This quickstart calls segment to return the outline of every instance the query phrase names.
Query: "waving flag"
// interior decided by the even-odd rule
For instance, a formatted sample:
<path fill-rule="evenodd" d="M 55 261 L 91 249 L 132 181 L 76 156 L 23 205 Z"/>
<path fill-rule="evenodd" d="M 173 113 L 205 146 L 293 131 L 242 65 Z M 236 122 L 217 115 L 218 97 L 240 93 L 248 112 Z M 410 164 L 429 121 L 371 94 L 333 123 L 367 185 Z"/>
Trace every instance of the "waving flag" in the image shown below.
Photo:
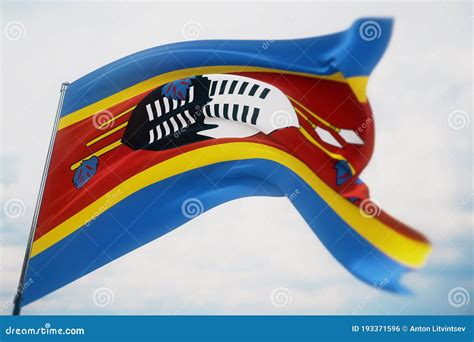
<path fill-rule="evenodd" d="M 374 147 L 374 122 L 365 91 L 368 77 L 382 56 L 390 38 L 392 22 L 388 19 L 366 18 L 357 21 L 346 31 L 320 37 L 292 40 L 266 41 L 212 40 L 177 43 L 149 49 L 118 60 L 71 83 L 66 90 L 55 137 L 41 203 L 24 277 L 34 282 L 21 292 L 20 305 L 28 304 L 165 234 L 204 212 L 230 200 L 251 196 L 287 196 L 323 244 L 344 267 L 359 279 L 395 292 L 405 291 L 399 280 L 405 272 L 422 266 L 430 249 L 426 238 L 380 209 L 369 197 L 368 188 L 358 177 L 369 161 Z"/>

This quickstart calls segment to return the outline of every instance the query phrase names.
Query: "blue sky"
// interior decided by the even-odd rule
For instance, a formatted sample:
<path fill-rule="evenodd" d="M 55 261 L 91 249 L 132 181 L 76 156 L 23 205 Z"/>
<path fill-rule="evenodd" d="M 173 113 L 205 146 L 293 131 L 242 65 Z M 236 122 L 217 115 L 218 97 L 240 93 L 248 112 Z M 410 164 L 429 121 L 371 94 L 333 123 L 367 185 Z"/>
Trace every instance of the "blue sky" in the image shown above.
<path fill-rule="evenodd" d="M 447 300 L 451 290 L 462 287 L 469 298 L 473 292 L 472 215 L 472 6 L 469 2 L 447 3 L 426 2 L 417 4 L 380 2 L 376 3 L 233 3 L 128 3 L 94 2 L 58 3 L 2 2 L 1 83 L 1 113 L 0 312 L 9 315 L 11 298 L 15 291 L 48 145 L 61 82 L 74 80 L 88 72 L 128 54 L 161 44 L 183 40 L 191 22 L 199 38 L 262 39 L 296 38 L 329 33 L 344 29 L 360 16 L 394 16 L 396 23 L 392 41 L 386 54 L 371 77 L 368 92 L 376 122 L 376 144 L 374 156 L 362 177 L 371 189 L 371 195 L 390 213 L 425 233 L 433 242 L 433 252 L 425 268 L 406 277 L 405 282 L 415 293 L 411 296 L 399 296 L 375 290 L 353 278 L 329 254 L 287 200 L 278 198 L 248 198 L 227 203 L 191 221 L 184 226 L 25 308 L 24 314 L 370 314 L 464 314 L 473 312 L 472 302 L 458 307 Z M 284 305 L 275 305 L 275 293 L 282 295 Z M 97 294 L 103 294 L 106 306 L 97 301 Z"/>

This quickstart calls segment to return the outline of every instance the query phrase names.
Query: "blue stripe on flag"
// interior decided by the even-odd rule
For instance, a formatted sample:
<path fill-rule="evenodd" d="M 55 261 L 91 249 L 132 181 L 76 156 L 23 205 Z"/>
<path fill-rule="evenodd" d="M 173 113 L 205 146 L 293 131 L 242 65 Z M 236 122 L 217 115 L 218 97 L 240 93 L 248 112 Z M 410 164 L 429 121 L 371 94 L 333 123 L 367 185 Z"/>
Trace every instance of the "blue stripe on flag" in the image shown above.
<path fill-rule="evenodd" d="M 306 73 L 314 75 L 329 75 L 340 71 L 345 77 L 362 76 L 369 76 L 382 56 L 390 39 L 392 27 L 392 19 L 384 18 L 360 18 L 348 30 L 324 36 L 289 40 L 276 40 L 264 49 L 268 41 L 263 40 L 210 40 L 182 42 L 155 47 L 127 56 L 98 69 L 71 83 L 66 94 L 61 116 L 68 114 L 145 80 L 164 73 L 193 67 L 234 65 L 259 67 Z"/>
<path fill-rule="evenodd" d="M 215 164 L 189 171 L 154 184 L 135 193 L 111 208 L 83 227 L 30 260 L 26 279 L 34 280 L 34 286 L 28 287 L 23 294 L 23 306 L 85 275 L 121 256 L 165 234 L 189 221 L 194 212 L 183 214 L 182 205 L 186 200 L 197 199 L 196 203 L 205 211 L 231 200 L 251 196 L 282 196 L 293 193 L 298 189 L 298 194 L 292 198 L 292 202 L 327 248 L 350 272 L 367 283 L 397 292 L 404 292 L 405 288 L 399 283 L 399 279 L 408 269 L 383 254 L 347 225 L 319 196 L 316 192 L 291 170 L 275 162 L 261 159 L 250 159 Z"/>

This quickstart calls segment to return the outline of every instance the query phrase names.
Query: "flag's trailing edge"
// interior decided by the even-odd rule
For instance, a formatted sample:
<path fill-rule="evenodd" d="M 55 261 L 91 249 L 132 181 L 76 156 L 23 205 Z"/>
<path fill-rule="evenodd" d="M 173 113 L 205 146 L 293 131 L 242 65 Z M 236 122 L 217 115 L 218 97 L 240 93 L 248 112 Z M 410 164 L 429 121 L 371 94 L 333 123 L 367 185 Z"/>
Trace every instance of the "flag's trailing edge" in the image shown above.
<path fill-rule="evenodd" d="M 392 23 L 390 19 L 366 18 L 357 21 L 346 31 L 326 36 L 296 40 L 266 41 L 211 40 L 179 43 L 157 47 L 123 58 L 93 72 L 70 84 L 65 97 L 25 279 L 34 282 L 22 292 L 21 304 L 25 305 L 87 274 L 117 258 L 175 229 L 199 214 L 227 201 L 248 196 L 287 196 L 319 238 L 339 262 L 355 276 L 372 285 L 395 292 L 405 292 L 399 280 L 405 272 L 422 266 L 430 249 L 429 242 L 423 236 L 384 212 L 370 199 L 367 187 L 358 177 L 371 157 L 374 141 L 373 117 L 365 95 L 367 78 L 383 54 L 390 39 Z"/>

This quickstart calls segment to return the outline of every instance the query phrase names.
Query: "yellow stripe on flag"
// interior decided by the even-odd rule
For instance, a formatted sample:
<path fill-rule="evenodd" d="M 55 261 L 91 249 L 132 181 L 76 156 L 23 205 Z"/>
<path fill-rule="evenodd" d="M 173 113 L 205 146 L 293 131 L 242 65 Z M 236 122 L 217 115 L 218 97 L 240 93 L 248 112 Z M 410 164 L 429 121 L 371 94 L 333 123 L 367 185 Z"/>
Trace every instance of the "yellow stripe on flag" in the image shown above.
<path fill-rule="evenodd" d="M 251 159 L 264 159 L 276 162 L 290 169 L 298 175 L 352 228 L 370 243 L 388 256 L 400 263 L 409 267 L 419 267 L 423 265 L 431 247 L 428 243 L 411 238 L 398 232 L 381 222 L 375 217 L 365 217 L 361 215 L 358 207 L 348 201 L 322 181 L 311 169 L 302 162 L 284 151 L 262 144 L 246 142 L 235 142 L 204 147 L 181 154 L 153 166 L 126 180 L 85 208 L 81 210 L 35 241 L 32 246 L 31 258 L 44 251 L 79 229 L 94 218 L 106 200 L 109 208 L 122 201 L 136 192 L 155 183 L 184 172 L 206 166 L 227 161 Z"/>

